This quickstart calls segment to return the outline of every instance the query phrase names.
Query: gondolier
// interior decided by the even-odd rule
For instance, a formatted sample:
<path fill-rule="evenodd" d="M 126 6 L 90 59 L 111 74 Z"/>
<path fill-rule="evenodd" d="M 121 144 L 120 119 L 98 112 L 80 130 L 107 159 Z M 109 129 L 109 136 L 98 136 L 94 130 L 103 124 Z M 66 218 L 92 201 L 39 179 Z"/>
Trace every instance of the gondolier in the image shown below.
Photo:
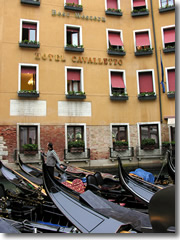
<path fill-rule="evenodd" d="M 48 151 L 46 155 L 42 150 L 41 153 L 47 158 L 46 163 L 46 164 L 48 168 L 49 173 L 53 176 L 54 176 L 54 168 L 56 164 L 56 163 L 61 164 L 60 160 L 55 151 L 53 148 L 53 145 L 50 141 L 47 145 L 48 149 Z"/>

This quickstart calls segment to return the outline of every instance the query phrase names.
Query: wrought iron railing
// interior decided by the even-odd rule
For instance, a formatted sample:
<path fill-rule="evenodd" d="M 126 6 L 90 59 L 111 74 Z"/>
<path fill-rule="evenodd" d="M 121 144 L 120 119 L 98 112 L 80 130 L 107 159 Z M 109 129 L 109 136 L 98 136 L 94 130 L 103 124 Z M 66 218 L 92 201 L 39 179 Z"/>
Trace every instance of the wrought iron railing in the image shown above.
<path fill-rule="evenodd" d="M 111 159 L 119 157 L 122 159 L 128 159 L 132 160 L 132 159 L 134 155 L 134 147 L 128 147 L 126 148 L 121 148 L 118 150 L 117 150 L 114 148 L 110 148 L 110 158 L 113 158 Z"/>
<path fill-rule="evenodd" d="M 88 162 L 90 158 L 90 150 L 89 148 L 85 148 L 82 152 L 71 152 L 67 149 L 64 149 L 64 161 L 67 162 L 72 162 L 70 161 L 76 162 L 83 161 Z"/>

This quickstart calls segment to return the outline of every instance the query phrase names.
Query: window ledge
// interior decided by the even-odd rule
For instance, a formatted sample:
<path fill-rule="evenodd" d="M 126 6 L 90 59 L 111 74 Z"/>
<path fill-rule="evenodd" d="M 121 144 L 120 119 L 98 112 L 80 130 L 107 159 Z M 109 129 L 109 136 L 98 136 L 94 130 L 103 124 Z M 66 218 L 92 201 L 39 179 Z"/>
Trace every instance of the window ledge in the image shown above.
<path fill-rule="evenodd" d="M 131 12 L 131 16 L 133 17 L 144 16 L 149 15 L 149 11 L 145 11 L 143 12 Z"/>
<path fill-rule="evenodd" d="M 163 8 L 159 8 L 159 13 L 167 12 L 170 11 L 175 10 L 175 6 L 170 6 L 172 7 Z"/>
<path fill-rule="evenodd" d="M 66 98 L 67 99 L 86 99 L 86 95 L 68 95 L 67 93 Z"/>
<path fill-rule="evenodd" d="M 26 43 L 28 44 L 24 43 L 19 43 L 19 47 L 26 48 L 40 48 L 40 44 L 36 44 Z"/>
<path fill-rule="evenodd" d="M 114 55 L 125 56 L 126 54 L 126 52 L 124 51 L 122 52 L 114 50 L 108 50 L 107 54 L 108 53 L 110 55 Z"/>
<path fill-rule="evenodd" d="M 105 14 L 108 15 L 121 16 L 124 14 L 121 12 L 115 12 L 107 10 L 106 9 Z"/>
<path fill-rule="evenodd" d="M 81 7 L 65 6 L 64 7 L 65 10 L 69 10 L 81 12 L 83 11 L 83 8 Z"/>
<path fill-rule="evenodd" d="M 135 56 L 141 56 L 148 55 L 152 55 L 153 53 L 153 51 L 151 50 L 147 51 L 137 51 L 135 52 Z"/>
<path fill-rule="evenodd" d="M 40 1 L 32 0 L 21 0 L 22 5 L 23 4 L 27 4 L 31 5 L 40 6 Z"/>
<path fill-rule="evenodd" d="M 76 47 L 78 48 L 74 47 L 65 47 L 65 49 L 64 47 L 65 51 L 80 52 L 84 52 L 84 48 L 80 48 Z"/>
<path fill-rule="evenodd" d="M 175 47 L 173 48 L 165 48 L 163 49 L 163 53 L 170 53 L 175 52 Z"/>
<path fill-rule="evenodd" d="M 39 93 L 38 92 L 36 93 L 30 93 L 26 92 L 28 93 L 22 92 L 18 92 L 18 97 L 32 98 L 38 98 L 39 97 Z"/>
<path fill-rule="evenodd" d="M 124 101 L 128 100 L 128 96 L 110 96 L 110 100 L 120 101 Z"/>
<path fill-rule="evenodd" d="M 149 95 L 145 96 L 138 96 L 138 100 L 154 100 L 158 97 L 155 95 Z"/>
<path fill-rule="evenodd" d="M 167 97 L 170 98 L 175 98 L 175 93 L 171 93 L 167 94 Z"/>

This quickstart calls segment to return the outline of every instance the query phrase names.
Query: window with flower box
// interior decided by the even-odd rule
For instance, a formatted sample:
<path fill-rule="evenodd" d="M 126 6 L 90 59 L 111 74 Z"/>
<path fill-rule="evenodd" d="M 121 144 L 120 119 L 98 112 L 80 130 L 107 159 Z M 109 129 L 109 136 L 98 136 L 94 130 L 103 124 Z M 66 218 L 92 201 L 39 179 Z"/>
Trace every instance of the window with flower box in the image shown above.
<path fill-rule="evenodd" d="M 134 31 L 134 40 L 135 52 L 135 56 L 147 55 L 151 55 L 153 52 L 151 40 L 151 39 L 150 35 L 151 37 L 150 30 L 148 29 L 144 29 L 146 30 Z"/>
<path fill-rule="evenodd" d="M 137 72 L 137 76 L 138 94 L 138 99 L 141 100 L 152 100 L 156 99 L 155 81 L 154 76 L 154 70 L 138 70 Z"/>
<path fill-rule="evenodd" d="M 159 6 L 159 12 L 164 12 L 172 10 L 175 10 L 175 0 L 159 0 L 159 4 L 160 8 Z"/>
<path fill-rule="evenodd" d="M 113 150 L 118 151 L 123 151 L 128 149 L 128 130 L 129 126 L 128 124 L 124 125 L 123 124 L 117 125 L 113 124 L 112 127 L 112 136 L 113 146 Z"/>
<path fill-rule="evenodd" d="M 132 11 L 131 14 L 132 17 L 140 16 L 149 15 L 148 5 L 147 4 L 147 0 L 131 0 Z"/>
<path fill-rule="evenodd" d="M 74 124 L 68 125 L 68 123 L 66 127 L 67 135 L 67 145 L 68 151 L 73 153 L 80 152 L 84 152 L 85 148 L 85 139 L 84 141 L 85 132 L 84 125 L 76 124 L 78 125 L 72 125 Z"/>
<path fill-rule="evenodd" d="M 22 47 L 34 48 L 38 48 L 40 47 L 39 40 L 39 21 L 30 20 L 22 19 L 20 21 L 20 35 L 19 46 Z"/>
<path fill-rule="evenodd" d="M 163 48 L 163 52 L 166 53 L 171 52 L 175 52 L 175 26 L 166 26 L 168 27 L 163 27 L 161 28 L 162 34 Z"/>
<path fill-rule="evenodd" d="M 66 86 L 65 90 L 66 98 L 69 99 L 85 99 L 86 97 L 84 90 L 83 77 L 83 68 L 73 67 L 65 67 L 65 78 Z"/>
<path fill-rule="evenodd" d="M 110 99 L 113 100 L 128 100 L 128 95 L 126 89 L 126 82 L 125 71 L 123 70 L 118 70 L 110 69 L 109 72 L 109 81 L 110 95 Z"/>
<path fill-rule="evenodd" d="M 170 66 L 169 68 L 165 68 L 166 76 L 167 90 L 167 94 L 168 98 L 174 98 L 175 96 L 175 68 L 173 67 L 171 68 Z"/>
<path fill-rule="evenodd" d="M 159 123 L 155 124 L 147 123 L 140 123 L 139 125 L 140 143 L 141 149 L 146 150 L 153 150 L 157 148 L 159 148 L 160 136 L 160 134 Z"/>
<path fill-rule="evenodd" d="M 106 15 L 109 15 L 122 16 L 122 12 L 120 8 L 120 0 L 105 0 L 105 11 Z"/>
<path fill-rule="evenodd" d="M 84 50 L 82 43 L 82 28 L 81 26 L 69 25 L 65 25 L 65 50 L 68 51 L 83 52 Z"/>
<path fill-rule="evenodd" d="M 19 64 L 19 73 L 18 90 L 18 96 L 21 97 L 39 97 L 39 76 L 38 65 L 36 64 Z"/>
<path fill-rule="evenodd" d="M 108 54 L 111 55 L 119 55 L 124 56 L 126 54 L 124 50 L 123 37 L 122 31 L 120 30 L 107 29 L 107 42 Z"/>

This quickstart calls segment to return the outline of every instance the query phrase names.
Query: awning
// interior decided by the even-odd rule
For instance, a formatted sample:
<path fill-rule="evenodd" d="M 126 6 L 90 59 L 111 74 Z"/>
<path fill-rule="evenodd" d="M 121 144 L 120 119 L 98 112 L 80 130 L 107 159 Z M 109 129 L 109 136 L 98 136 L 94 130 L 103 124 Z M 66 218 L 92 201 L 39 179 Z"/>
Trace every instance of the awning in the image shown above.
<path fill-rule="evenodd" d="M 125 88 L 124 82 L 123 79 L 122 74 L 116 73 L 111 73 L 111 82 L 112 88 Z"/>
<path fill-rule="evenodd" d="M 139 81 L 140 93 L 147 92 L 152 92 L 154 91 L 153 88 L 152 76 L 152 72 L 140 72 L 139 75 Z"/>
<path fill-rule="evenodd" d="M 114 9 L 118 9 L 117 2 L 117 0 L 107 0 L 107 10 L 109 8 Z"/>
<path fill-rule="evenodd" d="M 175 69 L 171 69 L 173 70 L 168 70 L 168 77 L 169 91 L 175 91 Z"/>
<path fill-rule="evenodd" d="M 169 126 L 175 127 L 175 118 L 168 118 L 168 123 L 167 121 L 168 125 Z"/>
<path fill-rule="evenodd" d="M 36 67 L 23 67 L 22 65 L 21 69 L 21 73 L 30 74 L 36 74 Z"/>
<path fill-rule="evenodd" d="M 70 3 L 79 4 L 78 1 L 79 0 L 66 0 L 66 3 Z"/>
<path fill-rule="evenodd" d="M 74 81 L 80 81 L 80 70 L 68 70 L 67 73 L 67 80 Z"/>
<path fill-rule="evenodd" d="M 175 28 L 170 28 L 172 29 L 164 29 L 164 43 L 170 43 L 175 42 Z"/>
<path fill-rule="evenodd" d="M 140 33 L 136 33 L 136 46 L 150 46 L 149 36 L 148 32 L 138 32 Z"/>
<path fill-rule="evenodd" d="M 123 42 L 122 42 L 120 37 L 120 33 L 109 32 L 109 35 L 108 33 L 110 44 L 113 46 L 123 46 Z"/>
<path fill-rule="evenodd" d="M 133 7 L 135 7 L 146 6 L 145 0 L 133 0 Z"/>
<path fill-rule="evenodd" d="M 36 30 L 37 29 L 37 25 L 36 24 L 24 23 L 23 22 L 22 27 L 26 29 L 31 29 Z"/>

